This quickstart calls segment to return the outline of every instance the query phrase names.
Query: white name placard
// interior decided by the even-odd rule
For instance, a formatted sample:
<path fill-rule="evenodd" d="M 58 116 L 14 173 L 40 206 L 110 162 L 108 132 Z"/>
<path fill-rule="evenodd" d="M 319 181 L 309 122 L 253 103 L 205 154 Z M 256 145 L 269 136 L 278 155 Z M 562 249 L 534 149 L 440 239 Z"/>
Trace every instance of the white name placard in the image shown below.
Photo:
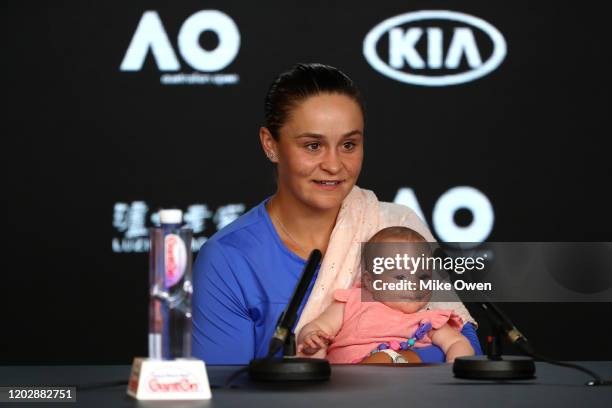
<path fill-rule="evenodd" d="M 140 400 L 199 400 L 212 399 L 210 387 L 204 362 L 196 359 L 157 360 L 145 358 L 135 358 L 133 364 L 127 390 L 128 395 Z"/>

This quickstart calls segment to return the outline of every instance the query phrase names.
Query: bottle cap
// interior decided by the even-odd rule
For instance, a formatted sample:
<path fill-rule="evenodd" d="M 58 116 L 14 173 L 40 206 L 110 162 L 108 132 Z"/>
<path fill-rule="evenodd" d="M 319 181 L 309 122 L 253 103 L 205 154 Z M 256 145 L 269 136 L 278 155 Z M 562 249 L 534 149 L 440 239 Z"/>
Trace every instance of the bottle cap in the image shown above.
<path fill-rule="evenodd" d="M 179 209 L 163 209 L 159 211 L 159 218 L 161 224 L 182 224 L 182 211 Z"/>

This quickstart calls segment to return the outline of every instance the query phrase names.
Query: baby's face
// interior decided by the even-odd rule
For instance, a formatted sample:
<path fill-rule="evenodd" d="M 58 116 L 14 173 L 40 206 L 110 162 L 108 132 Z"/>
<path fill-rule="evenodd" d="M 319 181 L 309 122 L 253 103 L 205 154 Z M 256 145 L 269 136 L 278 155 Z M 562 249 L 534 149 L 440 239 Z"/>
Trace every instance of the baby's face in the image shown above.
<path fill-rule="evenodd" d="M 430 249 L 426 243 L 400 242 L 395 238 L 393 241 L 383 241 L 378 245 L 368 247 L 373 250 L 368 253 L 368 258 L 365 275 L 365 282 L 364 286 L 372 295 L 374 299 L 393 309 L 406 313 L 413 313 L 422 309 L 428 302 L 431 296 L 431 291 L 420 289 L 420 281 L 431 279 L 431 272 L 421 267 L 413 268 L 411 258 L 416 259 L 428 255 Z M 380 265 L 380 258 L 397 260 L 392 267 L 388 264 L 384 267 L 384 271 L 377 273 L 373 273 L 374 258 L 379 258 L 378 264 Z M 398 290 L 397 288 L 406 287 L 410 284 L 410 289 Z M 394 285 L 396 287 L 391 290 L 390 285 Z M 397 262 L 398 254 L 400 263 Z"/>
<path fill-rule="evenodd" d="M 367 288 L 376 300 L 393 309 L 406 313 L 414 313 L 422 309 L 428 302 L 431 294 L 430 291 L 418 290 L 375 290 L 370 284 Z M 400 271 L 390 271 L 373 278 L 379 280 L 383 283 L 401 284 L 402 281 L 406 282 L 414 282 L 418 289 L 418 281 L 423 278 Z M 380 287 L 380 283 L 377 285 Z"/>

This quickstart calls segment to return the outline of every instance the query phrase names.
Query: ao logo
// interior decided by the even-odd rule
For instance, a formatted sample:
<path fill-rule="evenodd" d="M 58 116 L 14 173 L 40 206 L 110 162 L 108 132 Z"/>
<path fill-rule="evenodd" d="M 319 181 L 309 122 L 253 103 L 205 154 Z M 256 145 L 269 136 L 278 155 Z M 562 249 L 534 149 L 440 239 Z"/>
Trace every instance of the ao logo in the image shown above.
<path fill-rule="evenodd" d="M 240 34 L 236 25 L 230 17 L 218 10 L 202 10 L 190 16 L 183 24 L 178 35 L 178 48 L 181 55 L 190 66 L 198 71 L 209 72 L 221 70 L 231 63 L 236 56 L 240 46 Z M 180 65 L 158 13 L 154 11 L 144 12 L 120 66 L 120 71 L 140 71 L 150 48 L 159 70 L 164 71 L 176 71 L 180 70 Z M 218 46 L 212 50 L 202 49 L 199 43 L 199 38 L 202 33 L 208 30 L 212 31 L 218 36 Z"/>
<path fill-rule="evenodd" d="M 426 86 L 444 86 L 468 82 L 486 75 L 498 67 L 505 58 L 507 47 L 503 35 L 494 27 L 480 18 L 457 12 L 438 10 L 429 10 L 409 13 L 392 17 L 375 26 L 365 37 L 363 47 L 364 56 L 373 68 L 386 76 L 405 83 Z M 488 37 L 493 45 L 493 51 L 487 60 L 484 62 L 474 34 L 474 29 L 478 29 Z M 446 54 L 444 48 L 444 33 L 443 28 L 433 25 L 422 28 L 414 23 L 424 21 L 429 25 L 436 21 L 447 24 L 451 23 L 455 26 Z M 470 70 L 443 75 L 426 75 L 413 72 L 425 69 L 433 70 L 458 70 L 464 55 Z M 382 60 L 377 51 L 377 46 L 386 34 L 388 34 L 388 63 Z M 421 55 L 417 49 L 417 44 L 424 36 L 426 40 L 426 55 Z M 408 72 L 402 71 L 406 62 L 412 71 Z M 400 26 L 413 25 L 405 30 Z"/>
<path fill-rule="evenodd" d="M 484 242 L 492 231 L 494 223 L 494 210 L 489 200 L 481 191 L 469 186 L 458 186 L 447 190 L 437 201 L 434 207 L 432 216 L 433 228 L 440 240 L 446 242 L 477 243 Z M 394 200 L 395 203 L 408 206 L 426 223 L 426 219 L 414 192 L 411 188 L 404 187 L 399 189 Z M 472 215 L 472 222 L 466 226 L 458 226 L 454 220 L 455 213 L 462 208 L 470 211 Z"/>

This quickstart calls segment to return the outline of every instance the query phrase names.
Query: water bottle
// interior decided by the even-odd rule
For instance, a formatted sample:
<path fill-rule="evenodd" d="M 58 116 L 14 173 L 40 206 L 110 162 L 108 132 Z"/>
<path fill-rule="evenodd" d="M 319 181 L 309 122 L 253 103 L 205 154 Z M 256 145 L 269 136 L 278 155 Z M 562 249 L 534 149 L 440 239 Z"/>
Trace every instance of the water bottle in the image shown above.
<path fill-rule="evenodd" d="M 182 211 L 175 209 L 160 210 L 159 214 L 161 227 L 150 228 L 150 289 L 149 330 L 149 357 L 155 359 L 166 359 L 187 358 L 191 356 L 191 332 L 192 326 L 191 313 L 192 275 L 192 253 L 191 249 L 192 229 L 181 227 L 182 221 Z"/>

